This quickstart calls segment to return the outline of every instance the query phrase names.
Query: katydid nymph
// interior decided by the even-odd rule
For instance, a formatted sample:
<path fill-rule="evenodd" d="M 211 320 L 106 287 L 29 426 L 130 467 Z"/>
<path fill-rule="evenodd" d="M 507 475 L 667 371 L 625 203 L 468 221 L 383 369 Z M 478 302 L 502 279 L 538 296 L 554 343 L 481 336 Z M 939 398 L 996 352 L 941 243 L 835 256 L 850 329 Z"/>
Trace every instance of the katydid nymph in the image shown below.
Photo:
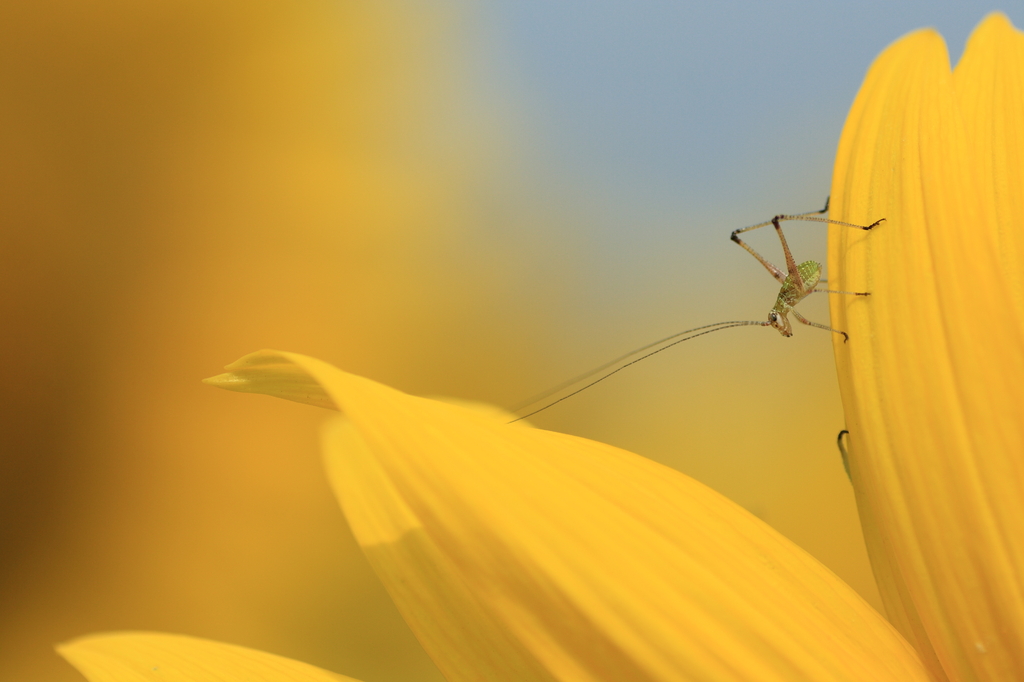
<path fill-rule="evenodd" d="M 779 214 L 768 221 L 735 230 L 731 234 L 731 239 L 755 257 L 782 286 L 766 321 L 726 321 L 686 330 L 645 345 L 565 382 L 523 403 L 515 412 L 550 398 L 562 391 L 599 374 L 597 378 L 565 395 L 515 419 L 511 423 L 525 419 L 549 408 L 587 389 L 632 365 L 685 341 L 720 330 L 742 326 L 774 326 L 785 338 L 794 335 L 787 315 L 792 314 L 800 323 L 842 335 L 845 343 L 850 338 L 847 333 L 807 319 L 794 309 L 801 300 L 814 293 L 829 293 L 856 296 L 869 296 L 871 292 L 857 292 L 817 288 L 828 281 L 821 279 L 822 265 L 814 261 L 806 261 L 796 264 L 781 228 L 781 222 L 795 220 L 819 222 L 868 231 L 881 224 L 885 218 L 877 220 L 869 225 L 860 225 L 822 217 L 829 209 L 829 199 L 822 210 L 798 214 Z M 738 236 L 743 233 L 770 225 L 774 226 L 784 252 L 786 268 L 781 269 L 764 258 Z"/>
<path fill-rule="evenodd" d="M 788 317 L 791 312 L 800 323 L 843 335 L 845 343 L 849 338 L 847 333 L 806 319 L 794 309 L 798 303 L 812 293 L 833 293 L 867 297 L 871 292 L 855 292 L 816 288 L 820 284 L 827 284 L 826 280 L 820 279 L 822 268 L 818 262 L 806 261 L 797 265 L 791 253 L 780 225 L 781 221 L 792 220 L 812 221 L 849 227 L 867 231 L 879 225 L 885 218 L 880 219 L 869 225 L 865 226 L 819 217 L 829 210 L 829 198 L 824 208 L 818 211 L 792 215 L 778 215 L 766 222 L 735 230 L 731 233 L 731 239 L 756 258 L 782 286 L 774 306 L 769 314 L 767 323 L 756 323 L 765 326 L 772 326 L 787 338 L 793 335 Z M 787 271 L 782 270 L 765 259 L 737 235 L 773 224 L 784 251 Z"/>

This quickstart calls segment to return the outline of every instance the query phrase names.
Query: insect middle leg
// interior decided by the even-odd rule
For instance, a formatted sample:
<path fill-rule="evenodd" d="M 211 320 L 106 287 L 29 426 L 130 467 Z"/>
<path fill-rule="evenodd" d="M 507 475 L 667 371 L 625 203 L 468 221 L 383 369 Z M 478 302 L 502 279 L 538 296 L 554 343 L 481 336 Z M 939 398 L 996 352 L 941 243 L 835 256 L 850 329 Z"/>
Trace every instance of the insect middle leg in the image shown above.
<path fill-rule="evenodd" d="M 858 296 L 868 296 L 872 294 L 869 292 L 855 292 L 840 290 L 823 289 L 815 288 L 810 293 L 830 293 L 851 295 Z M 819 285 L 825 281 L 823 280 L 819 280 Z"/>

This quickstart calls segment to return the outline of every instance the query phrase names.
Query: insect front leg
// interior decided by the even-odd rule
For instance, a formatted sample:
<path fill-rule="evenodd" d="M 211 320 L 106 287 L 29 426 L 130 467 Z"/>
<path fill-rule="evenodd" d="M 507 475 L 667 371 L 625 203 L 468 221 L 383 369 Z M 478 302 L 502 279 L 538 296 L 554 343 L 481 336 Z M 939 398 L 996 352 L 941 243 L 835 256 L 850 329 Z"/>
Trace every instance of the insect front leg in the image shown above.
<path fill-rule="evenodd" d="M 829 327 L 829 326 L 807 320 L 807 319 L 794 309 L 790 310 L 790 311 L 796 318 L 800 322 L 806 325 L 829 331 L 844 336 L 844 344 L 848 341 L 849 336 L 846 332 Z"/>

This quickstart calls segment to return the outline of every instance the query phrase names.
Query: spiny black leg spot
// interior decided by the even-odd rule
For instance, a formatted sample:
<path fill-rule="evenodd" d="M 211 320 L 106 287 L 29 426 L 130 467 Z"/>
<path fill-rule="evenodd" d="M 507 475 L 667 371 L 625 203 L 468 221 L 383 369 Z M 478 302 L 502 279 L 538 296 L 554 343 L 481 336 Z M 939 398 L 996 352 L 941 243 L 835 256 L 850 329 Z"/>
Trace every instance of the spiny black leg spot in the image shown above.
<path fill-rule="evenodd" d="M 856 292 L 855 295 L 860 296 L 870 296 L 871 294 L 871 292 Z"/>
<path fill-rule="evenodd" d="M 848 342 L 848 338 L 849 338 L 848 334 L 845 332 L 840 331 L 840 332 L 844 337 L 844 344 Z"/>
<path fill-rule="evenodd" d="M 830 203 L 830 194 L 826 199 L 825 205 L 824 208 L 818 213 L 824 213 L 828 212 L 829 207 Z"/>
<path fill-rule="evenodd" d="M 870 225 L 865 227 L 865 231 L 870 230 L 877 226 L 886 221 L 886 220 L 887 219 L 883 218 L 876 221 Z"/>
<path fill-rule="evenodd" d="M 731 240 L 735 242 L 739 243 L 738 231 L 734 231 L 731 235 Z"/>

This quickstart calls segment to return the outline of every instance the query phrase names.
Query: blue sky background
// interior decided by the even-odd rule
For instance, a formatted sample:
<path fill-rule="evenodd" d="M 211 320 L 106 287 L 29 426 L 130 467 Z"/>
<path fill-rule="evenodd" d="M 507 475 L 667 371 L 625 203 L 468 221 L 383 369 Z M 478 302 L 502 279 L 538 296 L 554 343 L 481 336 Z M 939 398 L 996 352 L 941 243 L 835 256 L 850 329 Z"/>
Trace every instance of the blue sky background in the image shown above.
<path fill-rule="evenodd" d="M 799 201 L 793 210 L 816 206 L 827 191 L 834 150 L 847 110 L 872 59 L 888 44 L 915 28 L 934 26 L 946 39 L 954 64 L 970 31 L 993 6 L 985 3 L 871 2 L 689 3 L 525 0 L 520 2 L 484 3 L 472 16 L 471 32 L 478 36 L 477 77 L 506 98 L 528 137 L 520 151 L 537 187 L 559 200 L 584 202 L 610 218 L 599 230 L 622 233 L 612 226 L 623 220 L 633 225 L 668 211 L 725 212 L 740 199 L 772 204 Z"/>

